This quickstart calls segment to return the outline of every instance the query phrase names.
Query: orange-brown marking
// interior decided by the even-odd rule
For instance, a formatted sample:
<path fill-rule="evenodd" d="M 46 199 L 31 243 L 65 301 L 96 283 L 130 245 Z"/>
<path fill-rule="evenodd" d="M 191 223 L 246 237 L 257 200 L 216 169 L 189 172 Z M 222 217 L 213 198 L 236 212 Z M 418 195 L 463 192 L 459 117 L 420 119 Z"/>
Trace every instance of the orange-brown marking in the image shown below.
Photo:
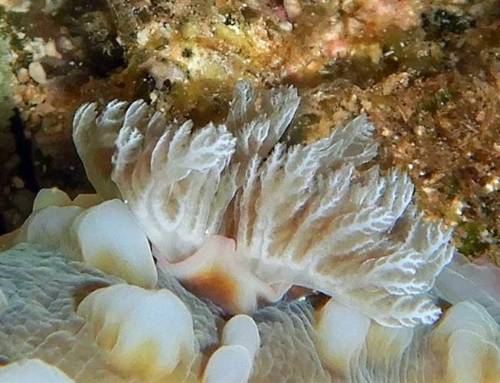
<path fill-rule="evenodd" d="M 221 307 L 226 310 L 232 311 L 237 303 L 238 295 L 238 286 L 236 281 L 226 272 L 222 268 L 212 267 L 211 269 L 193 276 L 188 280 L 182 281 L 182 284 L 190 291 L 196 295 L 202 296 L 208 298 Z"/>

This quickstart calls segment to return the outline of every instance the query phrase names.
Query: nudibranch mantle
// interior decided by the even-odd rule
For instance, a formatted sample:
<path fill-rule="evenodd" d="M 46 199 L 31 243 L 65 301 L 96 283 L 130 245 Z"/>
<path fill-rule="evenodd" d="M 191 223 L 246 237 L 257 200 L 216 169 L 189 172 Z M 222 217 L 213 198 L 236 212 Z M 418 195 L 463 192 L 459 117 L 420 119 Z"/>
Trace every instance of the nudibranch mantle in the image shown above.
<path fill-rule="evenodd" d="M 228 311 L 250 313 L 256 309 L 258 300 L 277 301 L 291 286 L 298 285 L 322 292 L 385 326 L 399 327 L 433 323 L 439 316 L 440 310 L 428 295 L 437 275 L 452 258 L 455 249 L 449 244 L 452 232 L 440 223 L 427 221 L 412 203 L 413 186 L 408 176 L 395 170 L 382 177 L 378 167 L 365 165 L 377 155 L 377 144 L 372 135 L 373 127 L 364 115 L 335 130 L 330 136 L 308 145 L 288 146 L 280 140 L 291 123 L 299 105 L 297 91 L 290 86 L 258 93 L 245 83 L 238 83 L 226 122 L 194 129 L 191 120 L 180 124 L 166 122 L 166 118 L 142 101 L 131 103 L 112 101 L 98 114 L 96 104 L 85 104 L 75 115 L 73 137 L 89 178 L 99 194 L 105 198 L 118 197 L 125 201 L 136 221 L 148 237 L 158 264 L 181 281 Z"/>

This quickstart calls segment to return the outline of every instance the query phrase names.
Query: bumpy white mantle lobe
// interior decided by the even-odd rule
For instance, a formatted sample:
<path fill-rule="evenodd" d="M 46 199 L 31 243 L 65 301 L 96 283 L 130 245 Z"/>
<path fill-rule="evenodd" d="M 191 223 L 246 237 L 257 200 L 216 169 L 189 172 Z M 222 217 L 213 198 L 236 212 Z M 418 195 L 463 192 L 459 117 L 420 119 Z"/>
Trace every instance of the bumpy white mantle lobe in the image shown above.
<path fill-rule="evenodd" d="M 210 124 L 196 131 L 190 121 L 180 125 L 167 123 L 161 114 L 152 112 L 144 102 L 111 102 L 98 117 L 95 104 L 84 105 L 75 116 L 74 139 L 88 175 L 99 193 L 107 198 L 113 196 L 116 188 L 149 238 L 159 265 L 165 268 L 193 290 L 210 298 L 231 312 L 252 312 L 256 307 L 258 299 L 277 300 L 294 284 L 325 292 L 386 326 L 410 326 L 435 322 L 440 312 L 427 295 L 439 272 L 452 257 L 453 249 L 448 243 L 452 233 L 438 224 L 426 221 L 411 203 L 413 187 L 407 175 L 396 172 L 381 177 L 377 166 L 361 171 L 357 167 L 370 161 L 376 155 L 377 145 L 371 136 L 373 128 L 364 115 L 335 130 L 330 137 L 306 146 L 299 145 L 290 147 L 278 142 L 289 125 L 299 104 L 299 99 L 294 88 L 282 88 L 258 94 L 242 83 L 237 86 L 226 124 L 218 126 Z M 113 141 L 115 146 L 110 177 L 109 161 Z"/>

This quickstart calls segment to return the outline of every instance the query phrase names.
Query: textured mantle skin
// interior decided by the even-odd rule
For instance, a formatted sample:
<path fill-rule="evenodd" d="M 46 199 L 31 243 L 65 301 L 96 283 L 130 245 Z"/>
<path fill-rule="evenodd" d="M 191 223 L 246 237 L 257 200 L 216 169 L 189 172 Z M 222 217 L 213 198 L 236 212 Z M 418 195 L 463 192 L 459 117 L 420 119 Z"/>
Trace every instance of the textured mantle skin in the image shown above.
<path fill-rule="evenodd" d="M 0 254 L 0 288 L 7 299 L 9 305 L 0 312 L 0 357 L 9 362 L 27 358 L 39 358 L 58 367 L 77 382 L 135 382 L 130 379 L 121 377 L 107 366 L 106 355 L 85 330 L 84 321 L 75 314 L 75 307 L 84 297 L 97 288 L 124 282 L 118 278 L 113 277 L 74 261 L 67 261 L 59 255 L 32 245 L 22 244 Z M 254 315 L 262 336 L 262 346 L 255 365 L 253 381 L 264 379 L 271 381 L 303 381 L 308 378 L 318 382 L 331 381 L 330 375 L 325 371 L 314 348 L 312 337 L 312 327 L 313 319 L 312 308 L 306 301 L 262 309 Z M 203 302 L 187 291 L 173 278 L 160 272 L 158 286 L 173 291 L 189 308 L 193 317 L 195 337 L 201 351 L 218 346 L 219 338 L 217 327 L 223 322 L 212 304 Z"/>
<path fill-rule="evenodd" d="M 370 334 L 353 353 L 348 347 L 346 357 L 347 363 L 343 378 L 330 373 L 324 367 L 325 360 L 320 359 L 318 337 L 318 315 L 308 300 L 297 300 L 291 303 L 284 302 L 258 310 L 253 316 L 261 336 L 261 346 L 254 364 L 251 382 L 348 382 L 353 383 L 446 382 L 497 381 L 495 336 L 499 328 L 483 307 L 473 302 L 464 302 L 454 305 L 436 326 L 421 326 L 396 329 L 384 328 L 374 322 L 370 324 Z M 57 367 L 78 383 L 108 382 L 113 383 L 138 382 L 138 380 L 123 376 L 110 367 L 108 357 L 91 336 L 84 320 L 76 315 L 75 308 L 84 297 L 96 289 L 123 281 L 74 261 L 68 261 L 59 254 L 33 245 L 21 244 L 0 254 L 0 288 L 8 303 L 0 312 L 0 358 L 8 363 L 28 358 L 37 358 Z M 219 345 L 219 334 L 224 322 L 219 310 L 211 303 L 202 301 L 187 291 L 172 277 L 160 272 L 157 287 L 169 289 L 182 300 L 192 314 L 196 347 L 206 356 Z M 447 348 L 457 344 L 444 341 L 433 342 L 451 329 L 445 321 L 452 322 L 451 336 L 468 350 L 470 340 L 481 338 L 480 343 L 489 344 L 484 350 L 492 358 L 487 364 L 480 358 L 482 378 L 468 380 L 471 376 L 453 379 L 441 352 L 448 353 Z M 338 334 L 351 331 L 353 313 L 346 309 L 344 318 L 340 318 L 329 331 Z M 455 371 L 464 371 L 464 366 L 455 366 Z M 457 322 L 450 318 L 454 315 L 460 317 Z M 460 327 L 453 330 L 454 322 Z"/>

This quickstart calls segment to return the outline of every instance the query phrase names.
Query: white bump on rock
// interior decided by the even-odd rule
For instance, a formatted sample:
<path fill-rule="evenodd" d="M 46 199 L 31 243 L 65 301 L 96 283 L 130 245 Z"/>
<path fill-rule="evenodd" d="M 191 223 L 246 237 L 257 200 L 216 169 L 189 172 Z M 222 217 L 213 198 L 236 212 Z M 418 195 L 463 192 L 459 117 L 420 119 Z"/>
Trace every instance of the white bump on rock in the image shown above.
<path fill-rule="evenodd" d="M 102 203 L 83 212 L 74 222 L 72 230 L 77 239 L 84 261 L 90 265 L 104 272 L 121 277 L 129 283 L 147 288 L 155 287 L 157 280 L 157 273 L 149 243 L 144 233 L 135 222 L 124 203 L 116 199 Z"/>
<path fill-rule="evenodd" d="M 216 350 L 209 360 L 205 369 L 202 380 L 203 383 L 245 383 L 249 381 L 251 375 L 253 363 L 252 357 L 249 352 L 245 347 L 238 345 L 232 345 L 230 346 L 223 346 Z"/>
<path fill-rule="evenodd" d="M 75 383 L 69 377 L 56 367 L 48 364 L 38 359 L 29 359 L 10 364 L 2 367 L 0 367 L 0 382 L 11 383 Z"/>
<path fill-rule="evenodd" d="M 471 301 L 465 301 L 456 304 L 449 309 L 438 324 L 432 331 L 430 335 L 430 344 L 435 355 L 442 360 L 442 364 L 446 372 L 446 381 L 457 383 L 477 382 L 481 383 L 500 382 L 500 348 L 498 342 L 499 326 L 483 306 Z"/>
<path fill-rule="evenodd" d="M 37 61 L 34 61 L 29 64 L 28 70 L 31 78 L 37 83 L 42 85 L 47 83 L 47 78 L 46 73 L 41 63 Z"/>
<path fill-rule="evenodd" d="M 33 211 L 37 211 L 49 206 L 66 206 L 71 205 L 71 200 L 67 193 L 55 187 L 52 188 L 45 188 L 40 190 L 37 194 L 34 201 L 33 206 Z"/>
<path fill-rule="evenodd" d="M 317 349 L 323 363 L 330 369 L 339 373 L 347 378 L 349 375 L 351 359 L 355 356 L 355 354 L 364 344 L 369 331 L 371 320 L 364 314 L 330 299 L 321 311 L 316 330 L 317 345 Z"/>
<path fill-rule="evenodd" d="M 254 320 L 249 315 L 236 315 L 227 322 L 224 327 L 222 333 L 222 338 L 221 343 L 226 346 L 235 345 L 240 345 L 248 350 L 253 360 L 256 356 L 259 350 L 261 341 L 258 328 Z"/>
<path fill-rule="evenodd" d="M 136 378 L 143 382 L 158 381 L 183 381 L 193 362 L 196 351 L 192 317 L 190 312 L 182 301 L 167 289 L 152 291 L 124 284 L 120 284 L 97 290 L 85 298 L 78 307 L 77 314 L 85 319 L 92 334 L 100 346 L 109 353 L 110 364 L 127 376 Z"/>

